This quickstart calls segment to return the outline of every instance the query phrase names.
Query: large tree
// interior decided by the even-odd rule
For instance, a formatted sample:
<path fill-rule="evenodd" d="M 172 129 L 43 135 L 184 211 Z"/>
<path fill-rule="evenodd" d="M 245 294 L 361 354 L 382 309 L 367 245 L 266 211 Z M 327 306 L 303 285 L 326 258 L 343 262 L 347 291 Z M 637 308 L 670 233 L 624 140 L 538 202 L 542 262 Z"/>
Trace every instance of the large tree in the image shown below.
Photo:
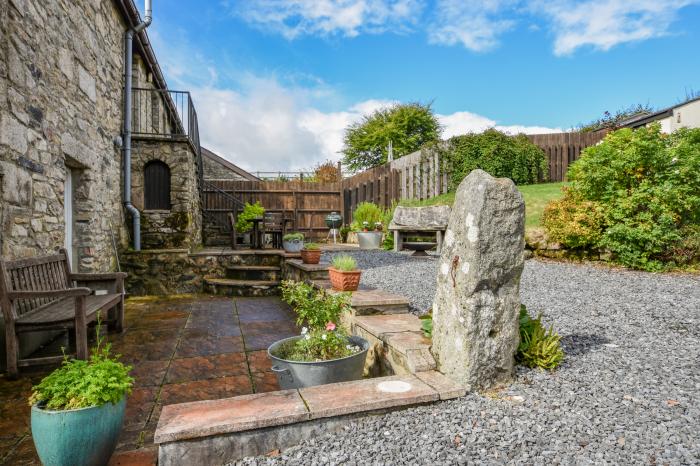
<path fill-rule="evenodd" d="M 381 165 L 387 161 L 389 143 L 392 142 L 394 159 L 418 150 L 425 143 L 438 140 L 441 132 L 441 128 L 437 119 L 433 113 L 430 104 L 409 103 L 395 105 L 377 110 L 370 115 L 365 115 L 362 120 L 346 128 L 344 139 L 343 163 L 350 171 L 354 172 Z"/>

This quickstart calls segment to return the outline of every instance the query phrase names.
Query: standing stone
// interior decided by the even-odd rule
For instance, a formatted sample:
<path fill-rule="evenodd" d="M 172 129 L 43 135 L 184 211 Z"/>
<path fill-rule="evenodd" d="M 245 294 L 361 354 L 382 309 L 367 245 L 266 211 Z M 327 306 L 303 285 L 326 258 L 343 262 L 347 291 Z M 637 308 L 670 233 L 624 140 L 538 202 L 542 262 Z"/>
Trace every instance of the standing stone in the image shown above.
<path fill-rule="evenodd" d="M 485 389 L 510 381 L 514 371 L 514 357 L 519 341 L 519 285 L 523 264 L 524 236 L 524 200 L 512 180 L 503 178 L 497 179 L 482 170 L 473 170 L 459 185 L 452 210 L 440 260 L 436 294 L 433 305 L 433 352 L 440 371 L 473 390 Z"/>

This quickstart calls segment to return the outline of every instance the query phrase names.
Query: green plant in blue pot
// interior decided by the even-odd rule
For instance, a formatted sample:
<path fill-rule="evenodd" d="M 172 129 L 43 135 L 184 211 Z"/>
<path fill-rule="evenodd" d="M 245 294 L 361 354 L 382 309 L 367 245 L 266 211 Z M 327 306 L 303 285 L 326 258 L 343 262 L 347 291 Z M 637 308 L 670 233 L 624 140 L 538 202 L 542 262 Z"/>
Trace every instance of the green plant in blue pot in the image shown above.
<path fill-rule="evenodd" d="M 29 401 L 31 406 L 31 427 L 34 444 L 42 464 L 49 466 L 94 466 L 107 464 L 117 444 L 123 421 L 127 397 L 135 380 L 129 374 L 131 367 L 123 364 L 110 353 L 110 344 L 104 344 L 97 325 L 97 344 L 93 349 L 89 360 L 70 360 L 66 357 L 61 366 L 33 387 Z"/>

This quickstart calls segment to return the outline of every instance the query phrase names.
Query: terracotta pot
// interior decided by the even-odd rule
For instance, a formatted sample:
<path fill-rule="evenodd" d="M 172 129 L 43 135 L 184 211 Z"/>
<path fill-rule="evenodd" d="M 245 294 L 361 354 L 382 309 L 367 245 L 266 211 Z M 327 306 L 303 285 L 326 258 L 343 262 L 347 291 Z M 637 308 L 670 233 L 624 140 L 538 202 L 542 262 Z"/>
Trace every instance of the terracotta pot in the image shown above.
<path fill-rule="evenodd" d="M 358 289 L 360 280 L 361 272 L 360 270 L 350 271 L 341 271 L 330 266 L 329 271 L 330 281 L 333 288 L 338 291 L 355 291 Z"/>
<path fill-rule="evenodd" d="M 321 249 L 313 250 L 301 249 L 301 258 L 304 264 L 318 264 L 320 261 L 321 253 Z"/>

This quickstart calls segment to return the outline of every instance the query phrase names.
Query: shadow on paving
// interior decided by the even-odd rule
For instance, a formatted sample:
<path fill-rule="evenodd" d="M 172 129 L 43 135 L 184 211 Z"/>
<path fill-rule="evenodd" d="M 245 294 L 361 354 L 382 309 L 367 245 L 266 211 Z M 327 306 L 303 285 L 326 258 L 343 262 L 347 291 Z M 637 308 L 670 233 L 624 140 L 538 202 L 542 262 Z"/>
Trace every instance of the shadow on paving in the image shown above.
<path fill-rule="evenodd" d="M 176 297 L 137 297 L 126 300 L 126 327 L 123 333 L 106 335 L 114 352 L 122 355 L 122 361 L 133 366 L 134 388 L 128 400 L 124 424 L 117 449 L 110 464 L 155 464 L 157 453 L 153 438 L 162 405 L 236 396 L 256 392 L 279 390 L 275 376 L 271 371 L 266 349 L 274 341 L 298 334 L 292 311 L 277 298 L 233 298 L 202 296 L 180 296 Z M 27 403 L 32 385 L 37 383 L 56 366 L 24 370 L 15 382 L 0 375 L 0 465 L 40 465 L 30 434 L 30 408 Z M 60 354 L 60 346 L 73 346 L 64 334 L 39 352 L 45 354 Z"/>

